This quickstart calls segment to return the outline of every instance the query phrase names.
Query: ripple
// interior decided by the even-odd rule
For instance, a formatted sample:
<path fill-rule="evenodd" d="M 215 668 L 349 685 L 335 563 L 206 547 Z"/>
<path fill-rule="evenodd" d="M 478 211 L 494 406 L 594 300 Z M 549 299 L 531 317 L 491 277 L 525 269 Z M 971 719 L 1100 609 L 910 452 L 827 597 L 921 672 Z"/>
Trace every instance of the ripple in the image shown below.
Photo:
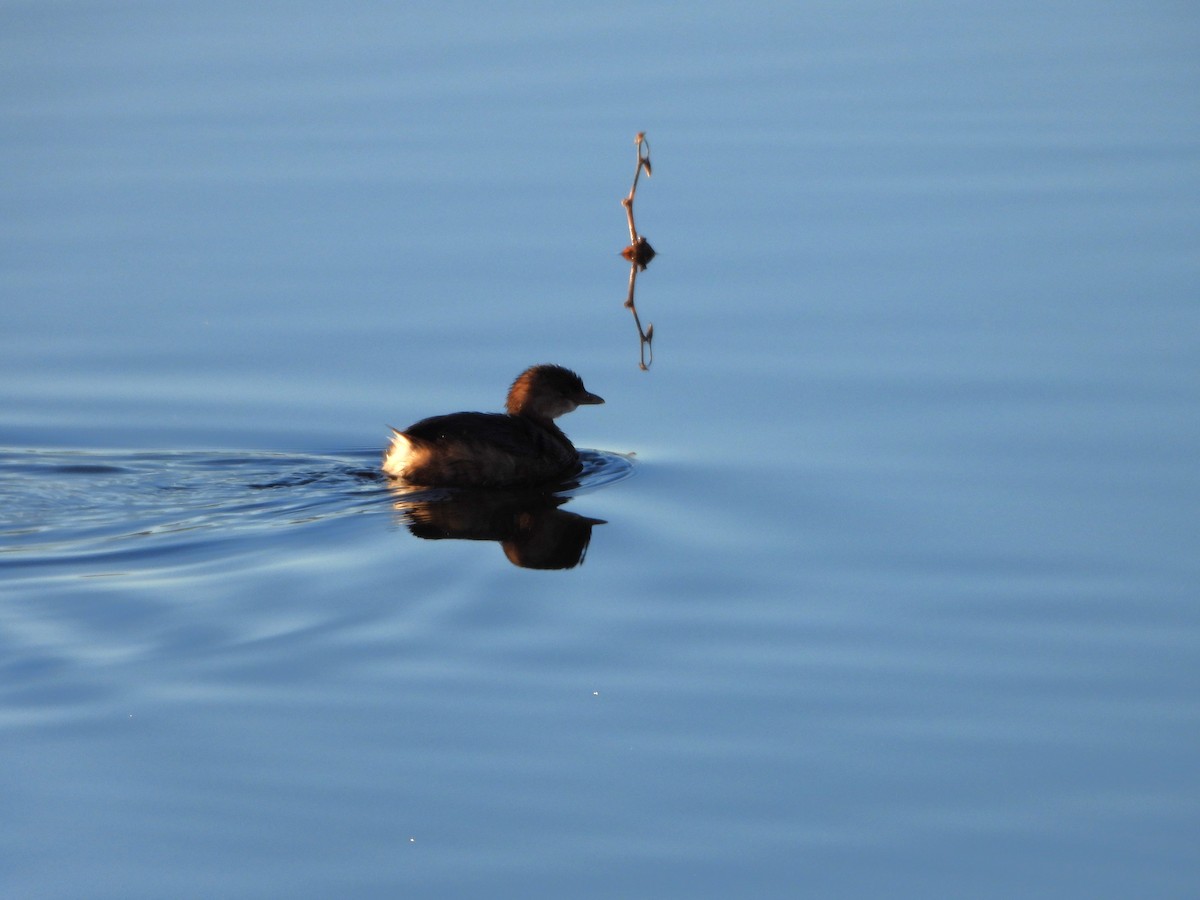
<path fill-rule="evenodd" d="M 0 450 L 0 560 L 7 566 L 62 565 L 89 561 L 170 556 L 170 547 L 194 547 L 219 539 L 242 538 L 280 527 L 301 525 L 389 509 L 394 497 L 377 468 L 377 449 L 321 454 L 265 452 L 22 450 Z M 630 457 L 584 449 L 580 477 L 554 491 L 568 497 L 618 482 L 633 473 Z"/>
<path fill-rule="evenodd" d="M 563 491 L 571 495 L 583 493 L 616 483 L 632 475 L 634 468 L 633 456 L 603 451 L 587 450 L 579 450 L 583 467 L 577 481 L 577 486 Z"/>

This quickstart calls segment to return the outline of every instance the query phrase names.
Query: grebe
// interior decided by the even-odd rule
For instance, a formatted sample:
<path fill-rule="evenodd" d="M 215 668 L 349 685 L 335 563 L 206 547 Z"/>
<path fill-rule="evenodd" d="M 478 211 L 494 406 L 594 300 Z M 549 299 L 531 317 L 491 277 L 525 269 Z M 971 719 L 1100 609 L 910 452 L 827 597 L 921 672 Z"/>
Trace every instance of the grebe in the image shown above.
<path fill-rule="evenodd" d="M 583 405 L 604 404 L 604 399 L 587 391 L 577 374 L 561 366 L 545 364 L 528 368 L 511 384 L 506 403 L 507 414 L 464 412 L 427 418 L 402 431 L 392 428 L 392 445 L 385 451 L 382 468 L 387 475 L 419 486 L 500 487 L 525 486 L 556 481 L 580 472 L 581 464 L 577 450 L 552 420 Z"/>

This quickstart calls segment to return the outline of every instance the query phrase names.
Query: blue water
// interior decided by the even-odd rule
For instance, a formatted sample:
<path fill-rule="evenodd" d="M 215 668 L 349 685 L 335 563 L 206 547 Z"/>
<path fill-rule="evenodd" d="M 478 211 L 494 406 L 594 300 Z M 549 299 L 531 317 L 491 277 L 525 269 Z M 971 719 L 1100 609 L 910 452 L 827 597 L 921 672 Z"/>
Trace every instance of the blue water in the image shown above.
<path fill-rule="evenodd" d="M 1200 515 L 1200 116 L 1200 18 L 1184 4 L 1071 3 L 608 6 L 601 12 L 564 5 L 109 4 L 69 2 L 0 5 L 0 887 L 5 897 L 1186 897 L 1200 887 Z M 395 489 L 375 472 L 388 427 L 459 409 L 497 410 L 515 374 L 543 360 L 571 366 L 608 402 L 562 420 L 588 461 L 579 482 L 542 495 L 486 498 Z M 652 144 L 653 176 L 638 183 L 637 226 L 660 254 L 637 280 L 638 315 L 654 325 L 653 364 L 643 372 L 627 295 L 625 196 L 643 129 Z"/>

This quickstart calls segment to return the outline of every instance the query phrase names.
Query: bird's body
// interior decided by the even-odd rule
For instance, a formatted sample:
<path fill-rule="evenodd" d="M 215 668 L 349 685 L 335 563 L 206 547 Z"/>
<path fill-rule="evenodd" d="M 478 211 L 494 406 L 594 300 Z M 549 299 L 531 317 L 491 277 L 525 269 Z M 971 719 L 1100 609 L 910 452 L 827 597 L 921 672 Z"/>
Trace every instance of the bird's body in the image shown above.
<path fill-rule="evenodd" d="M 551 482 L 569 477 L 580 470 L 580 457 L 570 441 L 552 420 L 582 405 L 604 403 L 603 399 L 587 391 L 578 375 L 560 366 L 542 365 L 527 369 L 514 383 L 508 394 L 507 413 L 461 412 L 424 419 L 402 431 L 393 428 L 392 443 L 383 457 L 384 473 L 412 484 L 431 486 L 492 487 L 517 487 Z"/>

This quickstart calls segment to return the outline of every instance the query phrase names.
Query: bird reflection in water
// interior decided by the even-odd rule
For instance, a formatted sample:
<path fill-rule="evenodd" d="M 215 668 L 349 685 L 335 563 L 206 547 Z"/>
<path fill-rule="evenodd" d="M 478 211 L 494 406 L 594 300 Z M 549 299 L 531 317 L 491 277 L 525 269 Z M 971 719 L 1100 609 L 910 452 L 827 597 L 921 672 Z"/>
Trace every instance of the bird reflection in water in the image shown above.
<path fill-rule="evenodd" d="M 393 507 L 413 535 L 428 540 L 454 539 L 499 542 L 509 562 L 519 567 L 535 569 L 570 569 L 583 563 L 590 540 L 593 526 L 606 524 L 605 520 L 586 517 L 561 509 L 572 498 L 541 490 L 419 490 L 393 485 Z"/>

